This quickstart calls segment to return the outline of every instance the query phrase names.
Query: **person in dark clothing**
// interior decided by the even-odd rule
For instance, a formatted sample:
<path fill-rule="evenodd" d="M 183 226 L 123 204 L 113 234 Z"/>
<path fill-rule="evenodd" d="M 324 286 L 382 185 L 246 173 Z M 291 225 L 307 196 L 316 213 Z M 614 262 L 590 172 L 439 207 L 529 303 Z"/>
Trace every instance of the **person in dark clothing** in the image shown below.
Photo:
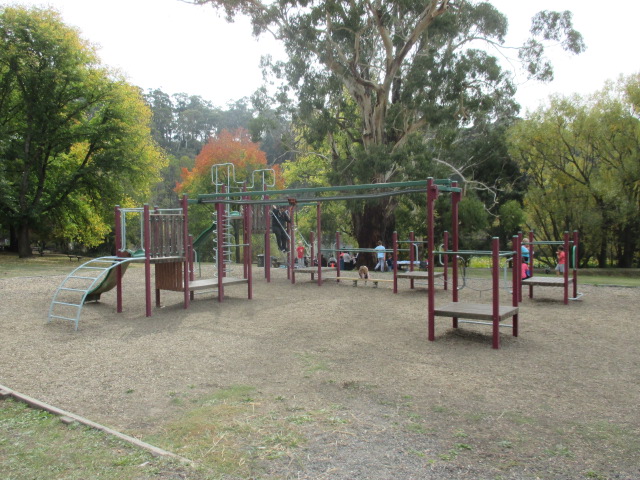
<path fill-rule="evenodd" d="M 273 206 L 271 211 L 272 217 L 272 223 L 271 221 L 272 230 L 276 237 L 278 248 L 282 253 L 288 251 L 288 236 L 286 230 L 290 220 L 289 216 L 284 206 L 279 207 Z"/>

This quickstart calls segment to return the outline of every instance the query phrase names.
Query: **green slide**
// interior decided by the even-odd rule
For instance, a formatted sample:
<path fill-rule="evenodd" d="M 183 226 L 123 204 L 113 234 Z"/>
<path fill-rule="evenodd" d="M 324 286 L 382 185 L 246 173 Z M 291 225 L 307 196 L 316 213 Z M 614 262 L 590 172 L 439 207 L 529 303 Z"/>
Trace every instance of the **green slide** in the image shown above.
<path fill-rule="evenodd" d="M 93 290 L 89 291 L 85 298 L 84 302 L 94 301 L 98 301 L 102 293 L 112 290 L 117 285 L 117 268 L 112 268 L 107 273 L 105 277 Z M 128 252 L 131 257 L 144 257 L 144 250 L 139 250 L 134 252 L 130 251 Z M 124 262 L 121 266 L 123 276 L 129 266 L 129 262 Z"/>

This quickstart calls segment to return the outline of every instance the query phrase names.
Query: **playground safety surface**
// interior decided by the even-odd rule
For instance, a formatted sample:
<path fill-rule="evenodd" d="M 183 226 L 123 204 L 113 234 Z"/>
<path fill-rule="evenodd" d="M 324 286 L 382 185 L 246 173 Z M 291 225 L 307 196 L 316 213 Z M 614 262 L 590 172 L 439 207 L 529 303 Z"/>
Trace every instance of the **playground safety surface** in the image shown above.
<path fill-rule="evenodd" d="M 501 350 L 491 349 L 491 328 L 466 324 L 452 331 L 450 319 L 436 318 L 436 342 L 427 342 L 427 297 L 423 285 L 410 291 L 407 280 L 399 280 L 399 294 L 393 295 L 390 282 L 371 289 L 328 280 L 320 288 L 304 274 L 291 286 L 283 269 L 272 269 L 272 283 L 265 282 L 262 268 L 254 268 L 254 299 L 246 299 L 246 286 L 229 287 L 221 304 L 213 294 L 197 295 L 189 310 L 182 309 L 182 293 L 163 292 L 164 307 L 145 318 L 143 268 L 133 267 L 124 278 L 124 314 L 115 313 L 115 293 L 104 294 L 101 302 L 85 306 L 77 333 L 69 321 L 46 322 L 47 308 L 61 276 L 0 279 L 2 340 L 0 384 L 138 438 L 159 434 L 168 423 L 181 417 L 195 400 L 235 385 L 250 385 L 257 415 L 315 417 L 310 412 L 329 412 L 334 422 L 299 422 L 295 426 L 306 441 L 281 456 L 257 461 L 255 478 L 358 479 L 528 479 L 639 478 L 640 426 L 638 373 L 640 366 L 639 289 L 579 286 L 585 297 L 564 306 L 560 288 L 536 287 L 536 299 L 524 298 L 520 311 L 520 337 L 513 338 L 509 329 L 501 330 Z M 490 303 L 490 292 L 462 289 L 461 300 Z M 450 302 L 450 293 L 437 286 L 436 303 Z M 509 303 L 509 293 L 503 292 L 504 303 Z"/>

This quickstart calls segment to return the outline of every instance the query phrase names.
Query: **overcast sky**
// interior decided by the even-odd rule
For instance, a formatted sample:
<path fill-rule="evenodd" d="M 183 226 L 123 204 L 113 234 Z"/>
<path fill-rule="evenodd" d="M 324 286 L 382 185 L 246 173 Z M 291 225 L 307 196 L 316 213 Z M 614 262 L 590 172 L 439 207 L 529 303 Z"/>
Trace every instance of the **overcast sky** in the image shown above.
<path fill-rule="evenodd" d="M 78 28 L 84 38 L 99 46 L 99 54 L 103 63 L 120 70 L 130 82 L 144 89 L 159 88 L 168 94 L 183 93 L 198 95 L 219 107 L 253 93 L 263 82 L 258 65 L 262 54 L 280 52 L 277 42 L 268 37 L 254 40 L 249 23 L 244 19 L 228 25 L 210 6 L 196 6 L 175 0 L 0 0 L 4 4 L 14 3 L 52 7 L 60 12 L 65 23 Z M 614 3 L 604 3 L 600 0 L 490 0 L 493 4 L 509 18 L 510 29 L 509 44 L 518 46 L 527 35 L 532 15 L 542 9 L 569 10 L 574 13 L 574 25 L 583 34 L 588 50 L 580 56 L 570 56 L 558 49 L 552 55 L 556 73 L 554 82 L 546 85 L 526 81 L 522 76 L 516 77 L 518 88 L 517 100 L 526 108 L 535 108 L 553 93 L 568 95 L 573 93 L 588 94 L 602 88 L 606 80 L 616 80 L 620 74 L 640 73 L 640 62 L 637 53 L 637 23 L 640 16 L 640 0 L 620 0 Z"/>

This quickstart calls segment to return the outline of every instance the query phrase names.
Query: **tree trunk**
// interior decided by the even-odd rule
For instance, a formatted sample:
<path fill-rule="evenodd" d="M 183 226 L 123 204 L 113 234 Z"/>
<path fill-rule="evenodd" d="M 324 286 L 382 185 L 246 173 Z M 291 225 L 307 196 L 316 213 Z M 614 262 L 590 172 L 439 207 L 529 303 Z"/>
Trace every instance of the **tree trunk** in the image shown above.
<path fill-rule="evenodd" d="M 617 260 L 617 264 L 619 268 L 633 268 L 633 260 L 636 249 L 636 242 L 637 236 L 634 228 L 630 225 L 626 225 L 622 231 L 619 239 L 620 247 L 620 253 Z"/>
<path fill-rule="evenodd" d="M 393 198 L 389 197 L 373 201 L 367 202 L 362 209 L 352 214 L 354 229 L 354 234 L 360 248 L 374 248 L 379 240 L 388 249 L 392 248 L 392 236 L 395 226 L 395 216 L 393 212 L 396 204 Z M 365 265 L 372 269 L 377 262 L 375 254 L 371 253 L 364 254 L 358 254 L 357 266 Z"/>
<path fill-rule="evenodd" d="M 32 255 L 30 240 L 29 224 L 26 222 L 22 222 L 18 227 L 17 232 L 17 236 L 18 250 L 19 258 L 24 258 L 31 257 Z"/>

